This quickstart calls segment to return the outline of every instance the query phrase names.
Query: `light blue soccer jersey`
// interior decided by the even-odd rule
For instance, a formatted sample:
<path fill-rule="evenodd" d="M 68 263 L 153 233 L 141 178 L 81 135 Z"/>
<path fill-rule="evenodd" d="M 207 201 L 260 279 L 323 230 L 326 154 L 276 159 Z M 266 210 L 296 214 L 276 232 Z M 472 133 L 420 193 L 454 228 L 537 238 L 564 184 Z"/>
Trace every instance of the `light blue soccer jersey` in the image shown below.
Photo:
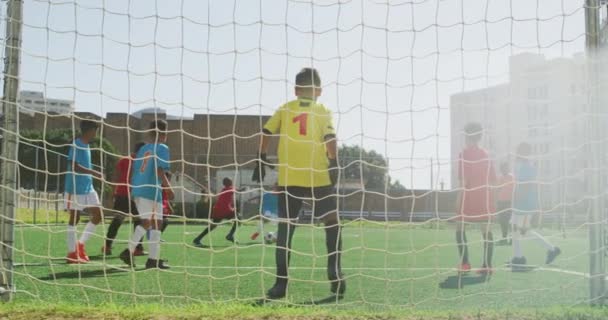
<path fill-rule="evenodd" d="M 516 181 L 514 190 L 513 207 L 515 214 L 531 214 L 539 208 L 538 201 L 537 169 L 530 161 L 517 160 L 514 170 L 515 180 Z"/>
<path fill-rule="evenodd" d="M 157 144 L 149 143 L 140 148 L 133 163 L 133 174 L 131 179 L 132 191 L 132 196 L 144 198 L 162 203 L 162 191 L 161 187 L 162 181 L 157 173 L 157 169 L 169 170 L 170 153 L 167 145 L 159 143 Z"/>
<path fill-rule="evenodd" d="M 278 216 L 278 194 L 273 193 L 269 192 L 264 192 L 262 200 L 262 215 L 266 215 L 268 211 L 272 216 Z"/>
<path fill-rule="evenodd" d="M 65 193 L 81 195 L 88 194 L 94 191 L 92 182 L 92 176 L 89 174 L 77 173 L 73 172 L 73 165 L 77 164 L 87 169 L 92 169 L 91 152 L 88 144 L 83 143 L 80 138 L 76 138 L 73 142 L 69 149 L 68 156 L 67 172 L 65 178 L 64 191 Z"/>

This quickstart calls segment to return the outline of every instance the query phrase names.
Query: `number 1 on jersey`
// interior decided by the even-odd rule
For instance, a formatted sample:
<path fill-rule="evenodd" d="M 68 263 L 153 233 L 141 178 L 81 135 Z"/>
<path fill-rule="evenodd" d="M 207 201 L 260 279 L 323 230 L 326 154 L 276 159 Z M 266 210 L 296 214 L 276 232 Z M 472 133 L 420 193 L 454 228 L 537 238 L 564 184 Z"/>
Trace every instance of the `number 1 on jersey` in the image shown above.
<path fill-rule="evenodd" d="M 299 121 L 299 134 L 303 136 L 306 136 L 307 134 L 307 127 L 308 113 L 303 113 L 297 116 L 292 119 L 292 123 L 298 123 Z"/>

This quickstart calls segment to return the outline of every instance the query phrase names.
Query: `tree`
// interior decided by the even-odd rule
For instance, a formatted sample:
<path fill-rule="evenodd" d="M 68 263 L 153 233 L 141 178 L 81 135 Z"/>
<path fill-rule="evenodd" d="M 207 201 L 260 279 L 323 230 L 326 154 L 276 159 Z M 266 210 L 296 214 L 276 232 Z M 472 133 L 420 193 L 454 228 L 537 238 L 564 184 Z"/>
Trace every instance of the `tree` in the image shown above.
<path fill-rule="evenodd" d="M 20 186 L 24 188 L 50 191 L 55 190 L 63 191 L 64 177 L 67 166 L 67 154 L 74 137 L 74 131 L 70 128 L 49 130 L 45 132 L 37 130 L 25 131 L 20 135 L 20 141 L 18 151 Z M 116 148 L 106 139 L 102 139 L 98 137 L 90 143 L 93 167 L 99 170 L 103 161 L 103 173 L 107 180 L 111 177 L 117 160 L 112 154 L 118 154 Z M 96 190 L 101 191 L 101 182 L 95 179 L 94 186 Z M 106 192 L 110 191 L 110 185 L 106 184 Z"/>
<path fill-rule="evenodd" d="M 391 178 L 388 174 L 388 161 L 385 157 L 373 150 L 369 151 L 354 145 L 352 146 L 344 145 L 339 148 L 339 162 L 342 169 L 341 175 L 342 179 L 351 180 L 357 180 L 362 181 L 366 189 L 373 190 L 384 191 L 387 187 L 389 192 L 402 192 L 407 189 L 397 180 L 393 182 Z"/>

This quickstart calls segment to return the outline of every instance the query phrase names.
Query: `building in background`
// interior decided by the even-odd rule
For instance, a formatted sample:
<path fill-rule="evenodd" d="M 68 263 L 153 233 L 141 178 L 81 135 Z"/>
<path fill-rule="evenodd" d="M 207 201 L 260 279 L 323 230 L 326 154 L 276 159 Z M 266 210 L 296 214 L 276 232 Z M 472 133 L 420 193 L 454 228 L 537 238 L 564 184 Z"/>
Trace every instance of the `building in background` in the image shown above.
<path fill-rule="evenodd" d="M 589 158 L 584 151 L 586 138 L 585 125 L 587 106 L 587 99 L 585 71 L 586 65 L 583 55 L 568 58 L 546 59 L 543 55 L 526 53 L 510 57 L 509 63 L 509 82 L 484 89 L 461 93 L 451 96 L 450 108 L 451 116 L 451 138 L 452 182 L 457 182 L 457 158 L 464 145 L 463 129 L 466 123 L 475 121 L 481 123 L 485 130 L 482 145 L 491 153 L 497 168 L 501 162 L 513 163 L 515 150 L 519 143 L 527 142 L 532 145 L 541 187 L 540 200 L 545 210 L 557 210 L 580 199 L 585 191 L 583 172 Z"/>
<path fill-rule="evenodd" d="M 36 113 L 56 114 L 61 115 L 71 114 L 74 110 L 74 102 L 69 100 L 46 98 L 42 92 L 32 91 L 20 91 L 18 98 L 19 109 L 21 113 L 32 115 Z"/>

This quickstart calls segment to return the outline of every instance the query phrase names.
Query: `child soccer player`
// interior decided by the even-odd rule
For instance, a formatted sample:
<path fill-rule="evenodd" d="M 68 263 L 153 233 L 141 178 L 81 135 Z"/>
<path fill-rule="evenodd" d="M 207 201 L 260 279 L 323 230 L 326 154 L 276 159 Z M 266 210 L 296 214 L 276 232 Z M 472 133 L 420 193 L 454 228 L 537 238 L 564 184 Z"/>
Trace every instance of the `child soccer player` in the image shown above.
<path fill-rule="evenodd" d="M 173 209 L 169 200 L 169 196 L 166 190 L 163 190 L 163 204 L 162 202 L 163 210 L 163 216 L 162 225 L 160 229 L 161 233 L 164 233 L 168 225 L 169 216 L 173 214 Z M 171 172 L 167 171 L 165 174 L 169 182 L 170 180 L 171 182 Z"/>
<path fill-rule="evenodd" d="M 264 191 L 263 195 L 261 198 L 261 207 L 263 215 L 260 219 L 257 230 L 250 236 L 251 240 L 256 240 L 259 235 L 263 232 L 265 222 L 270 221 L 276 221 L 278 217 L 278 185 L 275 184 L 270 192 Z"/>
<path fill-rule="evenodd" d="M 330 111 L 316 100 L 321 94 L 321 79 L 316 69 L 304 68 L 295 76 L 295 94 L 298 98 L 282 105 L 264 125 L 261 140 L 259 160 L 252 178 L 261 182 L 264 178 L 264 166 L 268 165 L 266 155 L 271 134 L 279 136 L 278 159 L 279 175 L 278 184 L 280 191 L 278 202 L 279 222 L 275 255 L 277 271 L 275 284 L 267 293 L 268 299 L 278 299 L 285 296 L 288 284 L 288 270 L 292 240 L 298 215 L 304 199 L 313 199 L 313 214 L 325 222 L 326 244 L 328 254 L 327 273 L 331 284 L 330 289 L 333 294 L 344 295 L 346 284 L 341 269 L 341 254 L 342 248 L 341 229 L 337 208 L 337 199 L 334 187 L 338 177 L 337 162 L 337 140 Z"/>
<path fill-rule="evenodd" d="M 472 269 L 469 260 L 466 233 L 466 225 L 473 223 L 479 224 L 483 238 L 483 257 L 482 266 L 477 272 L 483 275 L 488 275 L 492 274 L 493 238 L 491 227 L 491 219 L 495 211 L 495 205 L 492 187 L 496 184 L 496 177 L 493 165 L 486 150 L 479 146 L 483 129 L 479 123 L 468 123 L 464 129 L 466 145 L 459 158 L 458 169 L 459 187 L 463 189 L 459 194 L 456 223 L 457 223 L 456 237 L 460 261 L 459 272 L 468 272 Z"/>
<path fill-rule="evenodd" d="M 109 225 L 106 237 L 105 245 L 102 249 L 102 253 L 106 255 L 111 255 L 113 242 L 117 234 L 120 227 L 127 216 L 138 214 L 135 204 L 132 200 L 130 194 L 130 187 L 129 185 L 132 172 L 132 168 L 133 160 L 139 150 L 145 143 L 139 141 L 135 146 L 133 151 L 130 156 L 121 158 L 116 165 L 113 181 L 116 183 L 114 190 L 114 204 L 113 208 L 117 213 Z M 134 252 L 133 256 L 142 256 L 146 254 L 140 241 L 137 246 Z M 134 219 L 134 229 L 139 223 L 139 219 Z"/>
<path fill-rule="evenodd" d="M 95 231 L 97 225 L 101 220 L 101 204 L 96 191 L 94 190 L 92 177 L 102 179 L 104 175 L 92 169 L 91 154 L 89 143 L 96 137 L 98 126 L 96 122 L 89 120 L 82 120 L 80 123 L 80 137 L 75 139 L 69 149 L 67 172 L 65 178 L 65 188 L 64 193 L 65 207 L 69 214 L 69 221 L 67 229 L 67 240 L 68 252 L 66 260 L 68 264 L 79 263 L 85 263 L 90 260 L 85 251 L 85 243 Z M 80 219 L 79 212 L 86 209 L 90 214 L 90 220 L 87 224 L 78 242 L 76 240 L 76 226 Z"/>
<path fill-rule="evenodd" d="M 511 214 L 511 210 L 514 185 L 514 178 L 510 171 L 509 162 L 505 162 L 500 165 L 501 175 L 498 181 L 497 207 L 498 211 L 498 220 L 501 228 L 502 238 L 498 243 L 500 245 L 505 245 L 509 244 L 507 237 L 509 233 Z"/>
<path fill-rule="evenodd" d="M 547 252 L 545 263 L 548 264 L 552 263 L 561 252 L 559 248 L 553 245 L 537 232 L 531 229 L 530 222 L 532 216 L 540 210 L 538 200 L 538 193 L 537 170 L 530 159 L 531 155 L 531 145 L 527 143 L 521 143 L 517 149 L 517 157 L 515 165 L 515 187 L 513 201 L 513 213 L 511 219 L 512 231 L 512 245 L 513 249 L 512 268 L 513 271 L 522 271 L 527 263 L 526 259 L 522 252 L 521 245 L 522 237 L 529 235 L 536 239 L 540 244 L 546 248 Z"/>
<path fill-rule="evenodd" d="M 234 219 L 233 224 L 225 239 L 231 242 L 235 242 L 234 236 L 238 223 L 234 206 L 234 195 L 235 191 L 232 180 L 226 177 L 223 180 L 224 187 L 221 192 L 216 202 L 213 207 L 211 215 L 211 222 L 206 229 L 193 240 L 193 245 L 199 247 L 203 247 L 201 241 L 207 234 L 215 229 L 220 222 L 226 219 Z"/>
<path fill-rule="evenodd" d="M 154 268 L 163 269 L 170 269 L 160 257 L 160 241 L 161 233 L 159 229 L 163 219 L 162 207 L 163 189 L 167 194 L 168 199 L 173 199 L 173 191 L 165 173 L 170 167 L 170 151 L 166 144 L 168 124 L 162 119 L 151 122 L 148 133 L 149 140 L 138 152 L 132 167 L 134 171 L 131 179 L 132 195 L 138 211 L 141 223 L 135 228 L 127 248 L 119 256 L 122 261 L 135 268 L 133 257 L 137 244 L 150 229 L 149 250 L 148 260 L 145 265 L 146 269 Z"/>

